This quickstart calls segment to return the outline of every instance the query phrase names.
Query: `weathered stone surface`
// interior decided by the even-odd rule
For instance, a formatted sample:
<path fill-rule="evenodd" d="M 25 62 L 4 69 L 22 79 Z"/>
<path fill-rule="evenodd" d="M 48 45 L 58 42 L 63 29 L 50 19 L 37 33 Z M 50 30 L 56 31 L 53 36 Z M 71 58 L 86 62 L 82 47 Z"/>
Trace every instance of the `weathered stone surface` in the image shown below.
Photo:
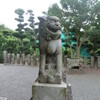
<path fill-rule="evenodd" d="M 8 100 L 8 99 L 4 97 L 0 97 L 0 100 Z"/>
<path fill-rule="evenodd" d="M 8 60 L 7 62 L 7 51 L 5 51 L 3 52 L 4 58 L 4 64 L 7 64 Z"/>
<path fill-rule="evenodd" d="M 95 67 L 94 66 L 94 58 L 95 57 L 91 56 L 91 68 Z"/>
<path fill-rule="evenodd" d="M 20 54 L 17 54 L 16 59 L 17 64 L 20 64 Z"/>
<path fill-rule="evenodd" d="M 27 56 L 27 61 L 28 65 L 31 65 L 31 57 L 29 53 Z"/>
<path fill-rule="evenodd" d="M 39 21 L 40 19 L 39 28 L 39 42 L 40 56 L 40 60 L 39 73 L 38 82 L 43 83 L 49 83 L 60 84 L 61 83 L 62 71 L 62 49 L 61 34 L 61 26 L 60 19 L 58 17 L 54 16 L 49 16 L 47 17 L 38 17 Z"/>
<path fill-rule="evenodd" d="M 73 100 L 72 92 L 71 85 L 72 84 L 68 84 L 67 89 L 67 100 Z"/>
<path fill-rule="evenodd" d="M 22 54 L 22 65 L 25 65 L 25 54 Z"/>
<path fill-rule="evenodd" d="M 34 52 L 33 59 L 33 63 L 36 67 L 37 63 L 36 54 Z"/>
<path fill-rule="evenodd" d="M 9 65 L 11 62 L 11 55 L 12 54 L 8 53 L 8 59 L 7 57 L 8 60 Z"/>
<path fill-rule="evenodd" d="M 68 55 L 64 56 L 64 67 L 67 67 L 67 56 Z"/>
<path fill-rule="evenodd" d="M 98 68 L 100 68 L 100 56 L 98 56 Z"/>
<path fill-rule="evenodd" d="M 32 96 L 31 100 L 67 100 L 66 93 L 67 95 L 67 85 L 64 83 L 59 84 L 61 85 L 57 84 L 53 85 L 55 84 L 47 84 L 37 83 L 37 82 L 33 84 L 32 89 Z"/>
<path fill-rule="evenodd" d="M 41 65 L 40 64 L 40 60 L 37 56 L 36 60 L 37 62 L 37 66 Z"/>
<path fill-rule="evenodd" d="M 70 69 L 75 67 L 79 67 L 79 69 L 81 69 L 83 65 L 83 60 L 81 59 L 74 59 L 70 58 L 72 59 L 68 58 L 67 59 L 67 67 Z"/>
<path fill-rule="evenodd" d="M 11 55 L 11 64 L 15 64 L 15 54 L 13 52 Z"/>

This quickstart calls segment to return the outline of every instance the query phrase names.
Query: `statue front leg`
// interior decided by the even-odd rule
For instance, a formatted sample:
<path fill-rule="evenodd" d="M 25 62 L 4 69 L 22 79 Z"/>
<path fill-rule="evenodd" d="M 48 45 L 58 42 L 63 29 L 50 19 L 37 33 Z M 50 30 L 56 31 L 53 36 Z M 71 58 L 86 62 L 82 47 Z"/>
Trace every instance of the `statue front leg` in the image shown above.
<path fill-rule="evenodd" d="M 40 54 L 40 63 L 39 74 L 40 78 L 42 76 L 45 76 L 45 66 L 46 58 L 46 54 Z"/>
<path fill-rule="evenodd" d="M 55 77 L 60 78 L 61 78 L 62 72 L 62 53 L 58 54 L 57 54 L 56 58 L 57 57 L 56 67 L 57 65 L 57 72 L 55 76 Z"/>

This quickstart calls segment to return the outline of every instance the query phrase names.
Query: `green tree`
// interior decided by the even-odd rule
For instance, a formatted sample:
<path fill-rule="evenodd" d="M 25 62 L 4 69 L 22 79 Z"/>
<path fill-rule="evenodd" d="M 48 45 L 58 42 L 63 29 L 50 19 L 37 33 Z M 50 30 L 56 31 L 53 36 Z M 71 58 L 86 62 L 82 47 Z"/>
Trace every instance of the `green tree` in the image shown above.
<path fill-rule="evenodd" d="M 6 27 L 4 26 L 6 25 L 0 25 L 0 62 L 3 62 L 3 51 L 6 50 L 11 53 L 13 52 L 16 53 L 16 49 L 17 50 L 16 48 L 19 46 L 17 46 L 18 44 L 15 37 L 13 37 L 13 35 L 14 31 Z"/>
<path fill-rule="evenodd" d="M 92 55 L 95 57 L 95 55 L 96 53 L 99 53 L 99 49 L 100 49 L 100 10 L 99 9 L 100 9 L 100 1 L 93 8 L 91 12 L 91 14 L 92 16 L 91 16 L 92 21 L 91 21 L 91 26 L 88 32 L 89 34 L 88 35 L 89 35 L 89 40 L 90 40 L 88 44 L 89 44 L 89 46 L 93 46 L 91 47 L 91 50 L 90 50 Z M 87 46 L 88 46 L 88 45 Z"/>
<path fill-rule="evenodd" d="M 29 26 L 30 27 L 26 28 L 26 32 L 27 32 L 29 36 L 31 48 L 32 47 L 34 50 L 35 53 L 37 46 L 38 48 L 37 41 L 37 34 L 34 22 L 34 15 L 32 10 L 27 10 L 27 14 L 29 14 L 28 23 L 29 21 Z"/>
<path fill-rule="evenodd" d="M 19 32 L 17 35 L 18 37 L 21 41 L 21 46 L 23 46 L 23 38 L 26 38 L 23 36 L 26 36 L 22 34 L 24 34 L 24 28 L 27 24 L 28 23 L 24 23 L 24 15 L 25 11 L 23 9 L 19 8 L 15 10 L 15 12 L 18 16 L 19 17 L 14 19 L 20 23 L 17 25 L 19 27 L 15 30 Z M 18 34 L 19 34 L 19 35 L 18 36 Z"/>
<path fill-rule="evenodd" d="M 91 25 L 92 20 L 94 17 L 93 18 L 91 17 L 95 12 L 93 11 L 93 7 L 99 2 L 96 0 L 73 0 L 75 1 L 71 0 L 60 0 L 60 1 L 62 8 L 61 8 L 56 4 L 55 4 L 51 7 L 50 7 L 48 11 L 48 15 L 54 15 L 58 16 L 61 20 L 65 31 L 66 31 L 68 39 L 66 40 L 69 42 L 70 48 L 72 48 L 72 47 L 71 46 L 70 36 L 69 32 L 75 33 L 74 35 L 77 42 L 76 48 L 77 50 L 77 58 L 80 58 L 80 49 L 83 43 L 87 41 L 88 41 L 88 37 L 87 32 Z M 57 13 L 54 13 L 54 11 L 57 11 Z M 72 51 L 72 49 L 71 49 L 71 53 Z M 90 13 L 92 12 L 93 14 Z M 58 12 L 59 10 L 59 14 Z"/>
<path fill-rule="evenodd" d="M 4 62 L 3 61 L 3 48 L 2 48 L 5 41 L 5 39 L 2 32 L 0 32 L 0 63 Z"/>
<path fill-rule="evenodd" d="M 19 52 L 18 46 L 19 47 L 20 46 L 20 42 L 19 39 L 18 39 L 15 37 L 7 36 L 9 37 L 5 38 L 5 44 L 4 42 L 2 46 L 3 50 L 6 50 L 10 53 L 15 53 L 15 54 Z"/>

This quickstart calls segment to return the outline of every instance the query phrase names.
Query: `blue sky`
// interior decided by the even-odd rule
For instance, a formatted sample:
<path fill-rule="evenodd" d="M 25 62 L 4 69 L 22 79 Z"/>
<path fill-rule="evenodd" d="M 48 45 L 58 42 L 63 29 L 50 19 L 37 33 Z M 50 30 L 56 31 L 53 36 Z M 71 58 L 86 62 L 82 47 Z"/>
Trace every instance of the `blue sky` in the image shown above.
<path fill-rule="evenodd" d="M 37 16 L 41 16 L 42 15 L 42 11 L 47 11 L 48 7 L 52 5 L 54 3 L 59 3 L 59 0 L 1 0 L 0 3 L 0 24 L 3 24 L 8 27 L 12 29 L 15 29 L 17 26 L 16 27 L 17 23 L 14 19 L 14 18 L 18 16 L 14 13 L 15 9 L 19 8 L 23 8 L 25 10 L 32 9 L 35 16 L 36 16 L 35 19 L 36 20 L 37 20 Z"/>

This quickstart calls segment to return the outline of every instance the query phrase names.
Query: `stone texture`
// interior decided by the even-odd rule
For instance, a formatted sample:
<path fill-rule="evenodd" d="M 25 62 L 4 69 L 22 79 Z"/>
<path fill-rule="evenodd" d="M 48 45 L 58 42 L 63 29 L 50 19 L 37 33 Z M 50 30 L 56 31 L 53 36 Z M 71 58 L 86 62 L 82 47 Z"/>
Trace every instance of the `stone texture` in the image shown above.
<path fill-rule="evenodd" d="M 100 56 L 98 56 L 98 68 L 100 68 Z"/>
<path fill-rule="evenodd" d="M 8 53 L 8 59 L 7 57 L 8 60 L 9 65 L 11 62 L 11 55 L 12 54 Z"/>
<path fill-rule="evenodd" d="M 4 58 L 4 64 L 7 64 L 8 60 L 7 62 L 7 51 L 5 51 L 3 52 Z"/>
<path fill-rule="evenodd" d="M 0 100 L 8 100 L 8 99 L 4 97 L 0 97 Z"/>
<path fill-rule="evenodd" d="M 33 59 L 33 65 L 35 65 L 36 67 L 37 63 L 36 54 L 34 52 Z"/>
<path fill-rule="evenodd" d="M 22 65 L 25 65 L 25 54 L 22 54 Z"/>
<path fill-rule="evenodd" d="M 11 64 L 15 64 L 15 54 L 13 52 L 11 55 Z"/>
<path fill-rule="evenodd" d="M 33 66 L 33 56 L 31 56 L 31 66 Z"/>
<path fill-rule="evenodd" d="M 48 16 L 46 17 L 38 17 L 39 21 L 40 19 L 39 28 L 39 44 L 40 56 L 40 60 L 39 73 L 38 82 L 43 83 L 61 84 L 62 70 L 62 48 L 61 33 L 62 33 L 61 30 L 61 26 L 60 19 L 58 17 L 54 16 Z"/>
<path fill-rule="evenodd" d="M 79 67 L 79 69 L 81 69 L 83 65 L 83 60 L 81 59 L 73 59 L 67 58 L 67 67 L 70 69 L 75 67 Z"/>
<path fill-rule="evenodd" d="M 31 57 L 29 53 L 27 56 L 27 61 L 28 65 L 31 65 Z"/>
<path fill-rule="evenodd" d="M 20 64 L 20 54 L 17 54 L 16 59 L 17 64 Z"/>
<path fill-rule="evenodd" d="M 64 67 L 67 67 L 67 56 L 68 55 L 64 56 Z"/>
<path fill-rule="evenodd" d="M 67 89 L 67 100 L 73 100 L 72 92 L 71 85 L 72 84 L 68 84 Z"/>
<path fill-rule="evenodd" d="M 93 68 L 94 66 L 94 58 L 95 57 L 91 56 L 91 66 L 89 67 Z"/>
<path fill-rule="evenodd" d="M 32 89 L 32 96 L 31 100 L 67 100 L 66 94 L 67 92 L 67 85 L 64 83 L 60 84 L 62 85 L 57 84 L 53 85 L 55 84 L 45 84 L 37 83 L 37 82 L 33 84 Z"/>

